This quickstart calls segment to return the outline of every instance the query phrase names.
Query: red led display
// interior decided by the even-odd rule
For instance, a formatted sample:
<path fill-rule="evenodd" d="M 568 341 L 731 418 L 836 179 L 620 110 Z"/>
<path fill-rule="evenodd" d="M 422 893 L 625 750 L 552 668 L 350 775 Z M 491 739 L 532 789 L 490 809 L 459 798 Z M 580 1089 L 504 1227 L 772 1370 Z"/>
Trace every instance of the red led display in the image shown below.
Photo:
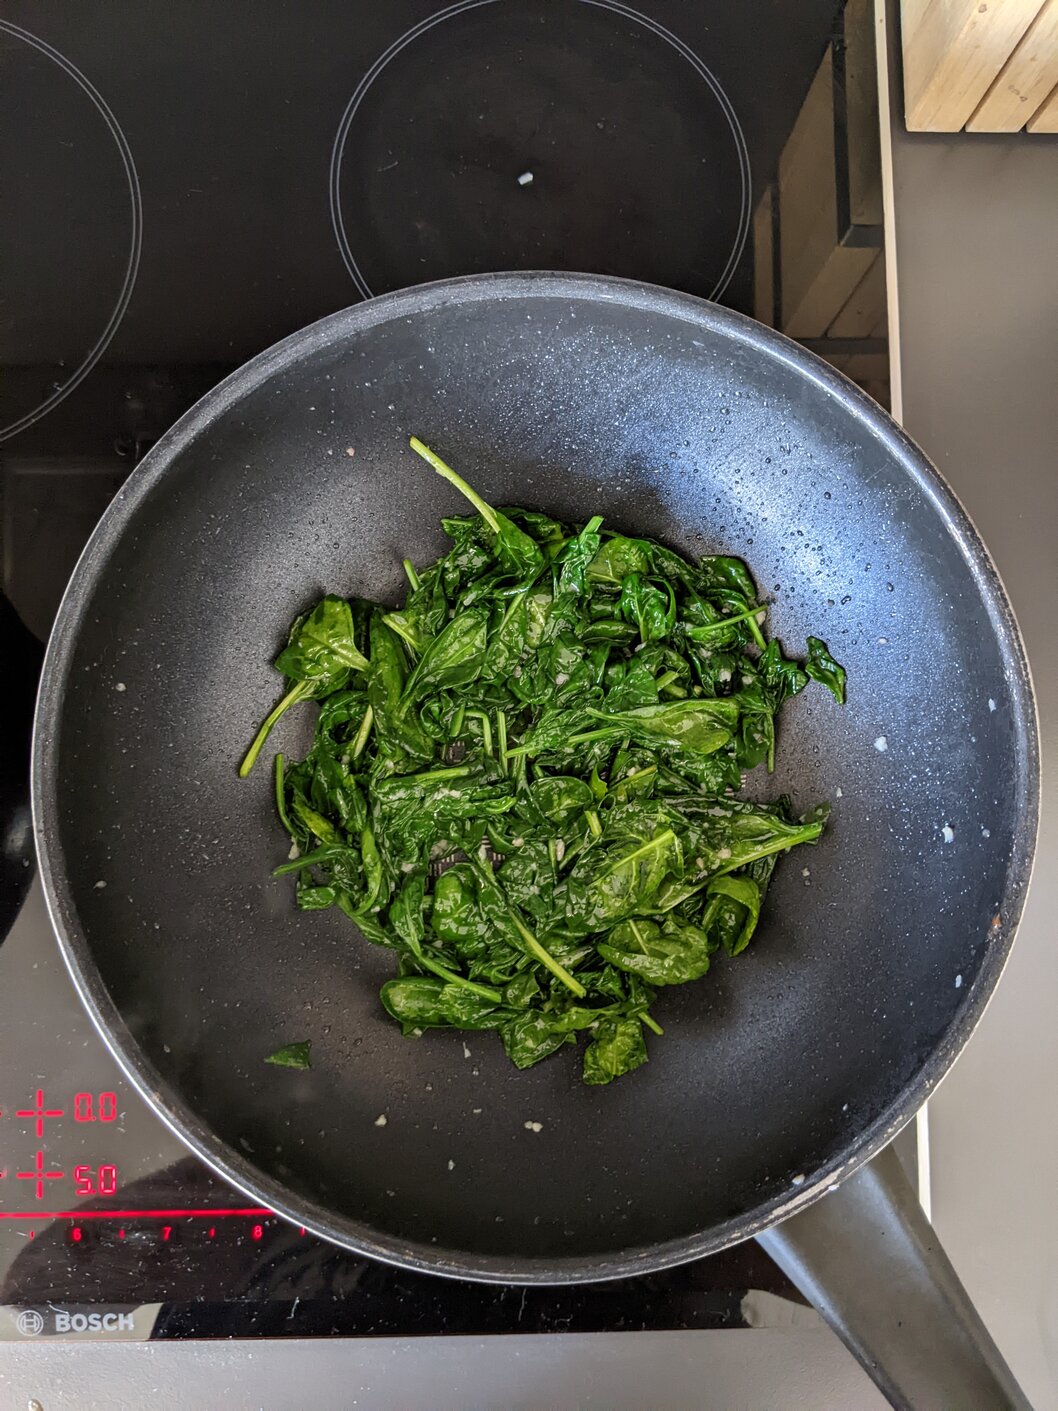
<path fill-rule="evenodd" d="M 36 1107 L 29 1109 L 16 1109 L 16 1115 L 25 1118 L 36 1118 L 36 1134 L 39 1139 L 44 1139 L 44 1123 L 46 1118 L 58 1118 L 65 1115 L 64 1110 L 56 1108 L 46 1109 L 43 1090 L 38 1089 L 35 1096 Z"/>
<path fill-rule="evenodd" d="M 37 1088 L 33 1098 L 33 1105 L 14 1109 L 13 1116 L 30 1122 L 39 1144 L 32 1161 L 13 1173 L 21 1180 L 31 1182 L 35 1199 L 42 1202 L 57 1190 L 48 1183 L 67 1179 L 67 1172 L 52 1162 L 44 1145 L 46 1130 L 53 1137 L 55 1132 L 45 1125 L 49 1122 L 71 1117 L 77 1124 L 108 1124 L 116 1122 L 118 1117 L 118 1094 L 110 1090 L 97 1092 L 83 1091 L 75 1093 L 70 1108 L 50 1105 L 43 1089 Z M 77 1163 L 69 1174 L 77 1197 L 117 1195 L 119 1183 L 118 1168 L 113 1162 Z M 0 1179 L 8 1173 L 0 1169 Z"/>
<path fill-rule="evenodd" d="M 119 1166 L 111 1160 L 101 1160 L 97 1147 L 103 1132 L 93 1139 L 92 1129 L 118 1122 L 120 1097 L 116 1091 L 79 1091 L 60 1099 L 62 1107 L 38 1087 L 27 1105 L 15 1109 L 4 1103 L 0 1115 L 0 1163 L 0 1183 L 8 1176 L 16 1178 L 10 1190 L 18 1187 L 36 1209 L 0 1210 L 0 1220 L 31 1224 L 58 1219 L 72 1221 L 67 1238 L 76 1245 L 85 1242 L 84 1221 L 113 1220 L 116 1228 L 109 1236 L 123 1241 L 127 1235 L 124 1221 L 140 1219 L 157 1221 L 156 1236 L 163 1243 L 179 1238 L 177 1221 L 209 1221 L 198 1238 L 217 1238 L 217 1219 L 244 1219 L 249 1225 L 246 1235 L 255 1242 L 264 1240 L 272 1212 L 263 1206 L 133 1209 L 114 1202 L 114 1209 L 101 1204 L 91 1209 L 68 1208 L 81 1198 L 97 1202 L 120 1195 Z M 63 1120 L 79 1126 L 81 1135 L 74 1141 L 80 1160 L 66 1169 L 47 1150 L 62 1128 Z M 13 1130 L 7 1124 L 17 1118 L 22 1133 L 15 1141 L 28 1145 L 36 1137 L 36 1145 L 20 1157 L 10 1151 Z M 72 1129 L 65 1134 L 62 1150 L 65 1155 L 73 1137 Z M 34 1238 L 37 1230 L 22 1231 L 22 1237 Z M 51 1203 L 65 1208 L 48 1209 Z"/>
<path fill-rule="evenodd" d="M 35 1162 L 32 1170 L 21 1170 L 17 1172 L 18 1179 L 35 1181 L 35 1193 L 38 1200 L 44 1200 L 45 1182 L 61 1179 L 65 1176 L 65 1172 L 59 1169 L 45 1169 L 45 1154 L 43 1149 L 37 1149 L 35 1156 Z"/>
<path fill-rule="evenodd" d="M 105 1123 L 115 1121 L 117 1116 L 117 1096 L 115 1092 L 105 1091 L 97 1095 L 87 1092 L 80 1092 L 74 1095 L 73 1112 L 74 1120 L 81 1123 L 97 1121 Z"/>
<path fill-rule="evenodd" d="M 166 1209 L 132 1208 L 14 1212 L 0 1211 L 0 1220 L 21 1221 L 47 1219 L 75 1219 L 80 1220 L 142 1217 L 160 1219 L 246 1217 L 270 1217 L 275 1213 L 264 1207 L 204 1207 L 200 1208 L 170 1208 Z"/>
<path fill-rule="evenodd" d="M 83 1196 L 116 1194 L 118 1182 L 117 1167 L 112 1164 L 104 1164 L 97 1167 L 83 1164 L 73 1167 L 73 1177 L 77 1194 Z"/>

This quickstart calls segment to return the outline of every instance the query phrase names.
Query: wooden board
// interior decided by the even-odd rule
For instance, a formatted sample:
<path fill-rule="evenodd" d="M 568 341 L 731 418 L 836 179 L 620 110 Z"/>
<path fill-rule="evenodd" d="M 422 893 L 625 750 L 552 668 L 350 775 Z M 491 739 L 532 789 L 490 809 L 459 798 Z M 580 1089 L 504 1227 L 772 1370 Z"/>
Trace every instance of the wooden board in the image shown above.
<path fill-rule="evenodd" d="M 852 223 L 859 225 L 881 225 L 883 220 L 876 47 L 873 0 L 847 0 L 844 15 L 846 109 L 849 197 L 849 212 Z"/>
<path fill-rule="evenodd" d="M 1058 0 L 1045 0 L 1044 4 L 977 108 L 966 123 L 967 130 L 974 132 L 1016 132 L 1022 128 L 1046 100 L 1058 83 Z"/>
<path fill-rule="evenodd" d="M 782 330 L 794 338 L 821 337 L 848 300 L 878 253 L 875 249 L 838 246 L 837 242 L 837 196 L 835 182 L 835 144 L 832 55 L 828 48 L 798 117 L 779 162 L 780 247 L 781 255 Z"/>
<path fill-rule="evenodd" d="M 1027 129 L 1030 133 L 1053 134 L 1058 134 L 1058 88 L 1056 88 L 1028 122 Z"/>
<path fill-rule="evenodd" d="M 833 338 L 863 338 L 875 336 L 878 328 L 886 326 L 886 282 L 884 253 L 880 250 L 875 252 L 875 259 L 827 330 L 827 336 Z"/>
<path fill-rule="evenodd" d="M 773 188 L 769 187 L 764 194 L 754 214 L 753 225 L 754 273 L 754 317 L 762 322 L 774 327 L 776 317 L 774 277 L 773 200 Z"/>
<path fill-rule="evenodd" d="M 906 126 L 911 131 L 959 131 L 967 123 L 1040 10 L 1045 0 L 901 0 L 901 23 Z"/>

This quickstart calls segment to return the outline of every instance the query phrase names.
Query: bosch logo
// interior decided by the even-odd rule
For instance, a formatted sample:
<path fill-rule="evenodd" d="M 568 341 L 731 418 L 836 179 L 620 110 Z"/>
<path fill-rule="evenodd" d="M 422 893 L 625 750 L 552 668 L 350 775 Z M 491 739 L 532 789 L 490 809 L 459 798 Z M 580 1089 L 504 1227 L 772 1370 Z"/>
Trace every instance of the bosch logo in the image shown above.
<path fill-rule="evenodd" d="M 134 1313 L 113 1311 L 101 1312 L 93 1311 L 89 1312 L 73 1311 L 51 1307 L 49 1330 L 56 1334 L 71 1334 L 135 1332 Z M 21 1335 L 27 1337 L 37 1337 L 46 1330 L 46 1315 L 34 1308 L 20 1310 L 14 1317 L 15 1326 Z"/>
<path fill-rule="evenodd" d="M 54 1315 L 54 1326 L 57 1333 L 133 1331 L 135 1326 L 132 1313 L 70 1313 L 56 1308 Z"/>
<path fill-rule="evenodd" d="M 26 1309 L 18 1314 L 15 1321 L 18 1332 L 25 1336 L 37 1336 L 44 1330 L 44 1320 L 41 1314 L 35 1309 Z"/>

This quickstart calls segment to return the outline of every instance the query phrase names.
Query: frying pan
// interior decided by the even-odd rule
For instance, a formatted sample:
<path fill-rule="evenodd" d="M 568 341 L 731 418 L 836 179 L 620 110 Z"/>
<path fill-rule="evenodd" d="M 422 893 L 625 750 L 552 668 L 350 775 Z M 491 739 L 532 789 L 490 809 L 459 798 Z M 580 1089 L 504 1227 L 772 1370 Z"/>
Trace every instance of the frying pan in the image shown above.
<path fill-rule="evenodd" d="M 560 1282 L 629 1276 L 696 1258 L 753 1235 L 762 1235 L 898 1405 L 1026 1405 L 889 1162 L 847 1179 L 884 1148 L 942 1077 L 977 1021 L 1005 962 L 1028 880 L 1037 814 L 1037 744 L 1030 682 L 1016 626 L 993 567 L 965 513 L 920 453 L 868 398 L 824 364 L 775 333 L 729 311 L 659 288 L 588 276 L 521 274 L 467 278 L 395 293 L 325 319 L 265 352 L 201 400 L 144 459 L 101 521 L 71 581 L 48 649 L 36 720 L 33 789 L 39 860 L 53 921 L 75 984 L 108 1045 L 159 1115 L 220 1174 L 257 1200 L 329 1239 L 415 1269 L 493 1281 Z M 780 863 L 760 929 L 746 955 L 663 997 L 648 1066 L 604 1090 L 585 1088 L 567 1054 L 518 1073 L 489 1036 L 402 1038 L 377 1001 L 391 959 L 362 941 L 340 913 L 298 913 L 288 884 L 268 875 L 284 854 L 267 767 L 240 782 L 236 763 L 282 684 L 270 664 L 292 618 L 325 589 L 392 602 L 402 593 L 401 556 L 428 563 L 444 549 L 439 521 L 460 499 L 406 448 L 419 434 L 496 504 L 520 504 L 661 539 L 688 554 L 744 554 L 773 603 L 772 629 L 795 651 L 810 631 L 824 637 L 849 673 L 848 707 L 813 689 L 784 708 L 777 775 L 750 779 L 750 794 L 833 801 L 832 825 L 808 861 Z M 312 1072 L 279 1071 L 262 1061 L 279 1043 L 312 1039 Z M 296 756 L 310 740 L 312 708 L 286 716 L 270 744 Z"/>

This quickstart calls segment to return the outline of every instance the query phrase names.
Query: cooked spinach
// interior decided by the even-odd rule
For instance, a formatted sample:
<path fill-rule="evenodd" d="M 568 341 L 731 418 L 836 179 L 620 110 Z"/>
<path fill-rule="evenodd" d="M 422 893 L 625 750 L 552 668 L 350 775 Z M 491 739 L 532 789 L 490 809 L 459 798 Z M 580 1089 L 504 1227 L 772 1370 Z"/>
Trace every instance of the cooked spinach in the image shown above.
<path fill-rule="evenodd" d="M 274 875 L 294 875 L 296 905 L 308 911 L 337 906 L 368 941 L 393 950 L 398 974 L 381 987 L 382 1007 L 413 1037 L 432 1029 L 496 1030 L 511 1061 L 524 1069 L 585 1035 L 583 1081 L 604 1085 L 648 1060 L 644 1029 L 663 1033 L 651 1009 L 660 988 L 702 978 L 718 952 L 736 956 L 750 943 L 777 857 L 823 833 L 826 806 L 798 817 L 788 803 L 756 804 L 738 797 L 747 770 L 775 762 L 775 716 L 813 678 L 844 702 L 846 674 L 819 638 L 809 637 L 806 662 L 790 660 L 762 629 L 768 610 L 741 560 L 713 555 L 695 564 L 657 543 L 608 532 L 598 515 L 576 530 L 535 511 L 493 508 L 414 437 L 412 448 L 468 499 L 476 513 L 442 521 L 453 548 L 422 570 L 405 561 L 410 592 L 397 610 L 329 595 L 295 623 L 275 665 L 290 683 L 239 767 L 247 775 L 277 719 L 298 701 L 319 701 L 312 748 L 299 764 L 275 757 L 275 805 L 292 850 Z M 309 1043 L 286 1044 L 266 1061 L 294 1068 L 309 1067 Z"/>
<path fill-rule="evenodd" d="M 804 668 L 808 676 L 824 685 L 831 691 L 838 703 L 843 704 L 845 700 L 846 682 L 846 673 L 843 667 L 835 661 L 829 652 L 826 643 L 810 635 L 807 639 L 809 654 Z"/>
<path fill-rule="evenodd" d="M 264 1062 L 277 1066 L 292 1068 L 299 1070 L 308 1070 L 311 1066 L 310 1057 L 311 1041 L 298 1041 L 283 1046 L 267 1057 Z"/>

